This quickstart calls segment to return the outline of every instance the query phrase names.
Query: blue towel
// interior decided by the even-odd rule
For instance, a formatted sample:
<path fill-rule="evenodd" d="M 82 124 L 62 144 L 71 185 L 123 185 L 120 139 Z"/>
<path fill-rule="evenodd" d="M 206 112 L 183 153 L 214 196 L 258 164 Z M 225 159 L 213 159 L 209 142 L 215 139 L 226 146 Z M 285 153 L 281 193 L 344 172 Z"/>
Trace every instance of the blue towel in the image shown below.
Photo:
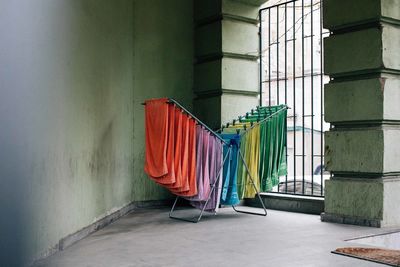
<path fill-rule="evenodd" d="M 223 153 L 223 158 L 228 157 L 227 158 L 224 164 L 223 169 L 223 179 L 221 197 L 221 201 L 224 202 L 225 202 L 227 197 L 230 183 L 230 171 L 231 157 L 232 153 L 229 152 L 229 148 L 226 146 L 224 146 Z M 227 153 L 231 153 L 228 156 Z"/>
<path fill-rule="evenodd" d="M 237 187 L 237 173 L 239 154 L 238 154 L 240 147 L 240 135 L 236 134 L 221 134 L 222 138 L 231 144 L 231 149 L 229 157 L 227 161 L 224 165 L 223 172 L 223 185 L 221 197 L 221 205 L 237 205 L 240 201 L 238 194 Z M 229 150 L 225 145 L 224 150 L 224 157 Z"/>

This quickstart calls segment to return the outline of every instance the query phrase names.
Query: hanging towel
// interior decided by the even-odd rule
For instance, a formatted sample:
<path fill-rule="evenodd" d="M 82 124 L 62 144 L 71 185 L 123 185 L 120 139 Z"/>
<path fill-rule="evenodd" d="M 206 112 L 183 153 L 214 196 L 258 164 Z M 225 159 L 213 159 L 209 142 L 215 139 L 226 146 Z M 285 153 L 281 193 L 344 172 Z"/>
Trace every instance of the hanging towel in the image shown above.
<path fill-rule="evenodd" d="M 218 188 L 217 189 L 218 184 L 216 182 L 217 179 L 216 174 L 216 157 L 217 159 L 216 150 L 216 146 L 215 137 L 210 135 L 209 140 L 209 158 L 208 156 L 209 164 L 209 173 L 210 193 L 211 193 L 210 198 L 204 210 L 211 211 L 215 210 L 216 206 L 216 196 Z M 200 209 L 206 204 L 204 203 L 200 203 L 201 207 L 199 207 Z"/>
<path fill-rule="evenodd" d="M 180 187 L 171 189 L 171 192 L 178 195 L 187 195 L 185 194 L 189 192 L 188 166 L 189 152 L 189 123 L 190 119 L 187 115 L 180 112 L 181 122 L 180 129 L 181 127 L 181 146 L 176 148 L 179 149 L 180 159 L 180 163 L 178 164 L 180 168 L 181 185 Z"/>
<path fill-rule="evenodd" d="M 172 193 L 187 198 L 196 208 L 203 208 L 207 211 L 217 211 L 220 203 L 227 205 L 236 205 L 241 198 L 253 198 L 260 188 L 264 191 L 269 190 L 279 183 L 279 177 L 287 174 L 286 155 L 286 106 L 268 107 L 258 107 L 225 128 L 223 138 L 230 142 L 230 148 L 225 147 L 215 135 L 202 127 L 196 125 L 196 121 L 184 113 L 182 109 L 168 103 L 168 98 L 147 100 L 145 113 L 146 117 L 145 131 L 146 135 L 145 172 L 157 183 L 169 189 Z M 242 159 L 247 164 L 242 164 Z"/>
<path fill-rule="evenodd" d="M 240 151 L 242 156 L 238 155 L 239 159 L 238 163 L 237 178 L 237 186 L 239 199 L 243 199 L 245 190 L 247 173 L 244 165 L 242 161 L 246 159 L 246 151 L 248 135 L 246 134 L 242 136 L 241 135 Z"/>
<path fill-rule="evenodd" d="M 215 197 L 216 201 L 215 208 L 211 211 L 218 212 L 219 209 L 222 190 L 223 168 L 223 148 L 224 146 L 222 142 L 215 137 L 214 136 L 215 142 L 215 146 L 216 164 L 216 168 L 215 170 L 217 179 L 218 179 L 216 183 L 216 192 Z"/>
<path fill-rule="evenodd" d="M 286 146 L 287 142 L 286 137 L 287 137 L 286 133 L 287 129 L 287 111 L 286 109 L 280 113 L 278 117 L 277 117 L 279 121 L 278 124 L 278 134 L 279 138 L 278 147 L 279 152 L 278 153 L 279 157 L 278 162 L 278 176 L 282 176 L 287 175 L 287 167 L 286 150 Z"/>
<path fill-rule="evenodd" d="M 246 138 L 246 146 L 244 156 L 245 163 L 247 164 L 247 170 L 245 166 L 243 166 L 242 172 L 244 183 L 244 187 L 243 198 L 247 198 L 249 194 L 247 193 L 252 189 L 248 189 L 252 186 L 250 176 L 249 178 L 248 170 L 251 174 L 251 169 L 250 163 L 251 159 L 252 147 L 252 136 L 251 132 L 254 130 L 251 130 L 245 134 Z"/>
<path fill-rule="evenodd" d="M 230 179 L 231 173 L 230 175 L 231 168 L 230 166 L 231 162 L 231 150 L 229 147 L 225 146 L 223 149 L 223 154 L 224 158 L 227 157 L 227 159 L 224 164 L 223 169 L 223 180 L 222 184 L 221 201 L 224 202 L 225 202 L 227 197 L 228 191 L 230 184 Z M 230 142 L 229 137 L 228 139 L 227 135 L 221 135 L 222 138 L 227 141 Z M 229 154 L 229 155 L 226 154 L 230 153 Z"/>
<path fill-rule="evenodd" d="M 268 143 L 267 126 L 268 121 L 263 121 L 265 122 L 260 123 L 260 161 L 259 172 L 259 176 L 261 180 L 261 190 L 263 190 L 264 191 L 267 187 L 269 191 L 273 187 L 269 184 L 266 183 L 268 183 L 268 179 L 266 179 L 266 175 L 268 166 L 269 164 L 268 159 L 269 153 L 267 148 L 269 145 Z"/>
<path fill-rule="evenodd" d="M 210 133 L 200 125 L 197 125 L 196 131 L 197 133 L 197 148 L 196 169 L 196 173 L 198 192 L 196 196 L 187 199 L 191 201 L 191 205 L 195 207 L 199 207 L 197 202 L 201 201 L 205 201 L 208 199 L 210 191 L 210 179 L 209 174 L 210 176 L 209 165 L 209 147 Z"/>
<path fill-rule="evenodd" d="M 211 148 L 210 145 L 210 140 L 212 137 L 209 132 L 202 127 L 200 127 L 196 130 L 202 131 L 201 148 L 202 152 L 200 156 L 201 158 L 201 172 L 202 176 L 200 180 L 198 176 L 198 179 L 201 184 L 200 188 L 203 190 L 199 190 L 198 194 L 195 198 L 190 198 L 190 204 L 194 207 L 201 209 L 204 205 L 205 201 L 210 197 L 211 188 L 210 183 L 210 166 L 209 157 Z"/>
<path fill-rule="evenodd" d="M 192 118 L 189 123 L 189 157 L 188 161 L 189 171 L 188 170 L 189 182 L 190 189 L 188 195 L 189 196 L 193 196 L 197 195 L 198 192 L 196 174 L 196 135 L 197 137 L 196 129 L 197 129 L 196 125 L 196 121 Z"/>
<path fill-rule="evenodd" d="M 192 200 L 203 200 L 207 197 L 204 189 L 203 182 L 203 142 L 204 138 L 203 138 L 205 130 L 200 126 L 202 125 L 197 125 L 196 128 L 196 144 L 197 148 L 196 155 L 196 178 L 198 193 Z"/>
<path fill-rule="evenodd" d="M 200 201 L 204 200 L 208 197 L 205 193 L 203 185 L 203 136 L 205 132 L 201 125 L 197 125 L 196 128 L 196 160 L 195 171 L 196 175 L 197 193 L 195 196 L 191 197 L 186 197 L 187 200 L 192 201 Z"/>
<path fill-rule="evenodd" d="M 154 179 L 164 176 L 168 174 L 167 153 L 168 125 L 168 106 L 166 97 L 161 99 L 155 99 L 147 100 L 145 104 L 145 143 L 146 147 L 145 154 L 145 165 L 144 169 L 147 174 Z"/>
<path fill-rule="evenodd" d="M 179 191 L 182 187 L 183 183 L 182 178 L 181 161 L 182 134 L 182 119 L 183 115 L 180 109 L 179 109 L 174 106 L 175 120 L 175 124 L 174 122 L 175 127 L 174 132 L 175 139 L 174 154 L 174 163 L 175 179 L 175 183 L 172 184 L 167 187 L 171 190 L 175 190 Z"/>
<path fill-rule="evenodd" d="M 210 134 L 208 131 L 204 130 L 203 137 L 203 156 L 202 154 L 203 160 L 203 185 L 204 195 L 208 197 L 208 196 L 210 192 L 210 175 L 209 162 L 210 148 L 209 143 L 210 145 Z"/>
<path fill-rule="evenodd" d="M 209 153 L 210 157 L 208 158 L 209 162 L 209 174 L 210 190 L 208 195 L 206 199 L 202 201 L 192 201 L 190 204 L 199 209 L 203 209 L 209 212 L 216 212 L 218 209 L 222 182 L 221 178 L 222 174 L 222 163 L 221 159 L 222 155 L 222 143 L 213 136 L 209 136 Z M 208 196 L 209 198 L 208 203 L 207 200 Z"/>
<path fill-rule="evenodd" d="M 193 119 L 189 118 L 187 121 L 187 130 L 183 131 L 186 132 L 185 142 L 185 146 L 188 148 L 183 149 L 182 166 L 182 176 L 185 182 L 187 182 L 187 186 L 188 190 L 179 192 L 175 191 L 170 191 L 178 195 L 184 197 L 189 197 L 196 196 L 198 192 L 197 188 L 196 173 L 196 123 Z"/>
<path fill-rule="evenodd" d="M 212 173 L 212 174 L 214 178 L 212 182 L 215 186 L 215 187 L 212 198 L 213 200 L 211 207 L 207 207 L 207 211 L 214 212 L 218 212 L 218 211 L 220 204 L 221 195 L 222 191 L 223 167 L 223 146 L 221 142 L 218 138 L 214 137 L 213 136 L 214 142 L 214 155 L 215 167 Z"/>
<path fill-rule="evenodd" d="M 190 119 L 188 115 L 184 114 L 182 116 L 182 145 L 181 149 L 182 149 L 181 165 L 183 185 L 181 191 L 184 192 L 188 192 L 190 188 L 189 185 L 189 170 L 188 166 L 189 154 L 189 127 Z"/>
<path fill-rule="evenodd" d="M 172 105 L 168 105 L 168 131 L 167 148 L 167 152 L 166 156 L 168 172 L 167 174 L 154 180 L 159 184 L 167 187 L 175 182 L 174 158 L 175 130 L 175 111 L 173 106 Z"/>
<path fill-rule="evenodd" d="M 236 134 L 222 134 L 221 137 L 225 140 L 231 145 L 231 149 L 230 156 L 224 165 L 224 172 L 223 179 L 224 177 L 223 188 L 221 198 L 221 204 L 226 205 L 237 205 L 240 201 L 238 193 L 238 166 L 239 154 L 238 154 L 240 147 L 240 135 Z M 226 154 L 225 151 L 229 149 L 225 145 L 224 150 L 224 154 Z"/>
<path fill-rule="evenodd" d="M 248 169 L 245 166 L 243 162 L 241 170 L 242 170 L 241 176 L 242 174 L 241 182 L 243 185 L 243 190 L 242 194 L 243 194 L 242 198 L 243 198 L 247 197 L 248 187 L 251 186 L 251 180 L 249 179 L 248 170 L 251 171 L 250 169 L 249 162 L 250 164 L 252 150 L 251 149 L 251 138 L 252 136 L 250 131 L 248 132 L 244 135 L 244 140 L 245 146 L 243 156 Z"/>
<path fill-rule="evenodd" d="M 244 198 L 253 198 L 260 189 L 259 171 L 258 166 L 259 168 L 259 160 L 260 138 L 260 129 L 259 125 L 255 125 L 247 134 L 249 134 L 249 138 L 247 144 L 246 152 L 250 152 L 246 156 L 246 162 L 248 165 L 249 171 L 251 175 L 247 175 L 245 193 Z"/>
<path fill-rule="evenodd" d="M 260 149 L 264 149 L 263 157 L 260 162 L 261 168 L 260 166 L 261 190 L 265 191 L 269 191 L 275 186 L 279 184 L 279 177 L 287 174 L 286 153 L 286 121 L 287 111 L 284 110 L 260 126 L 262 130 L 261 131 L 262 136 L 260 136 L 266 140 L 261 142 Z"/>

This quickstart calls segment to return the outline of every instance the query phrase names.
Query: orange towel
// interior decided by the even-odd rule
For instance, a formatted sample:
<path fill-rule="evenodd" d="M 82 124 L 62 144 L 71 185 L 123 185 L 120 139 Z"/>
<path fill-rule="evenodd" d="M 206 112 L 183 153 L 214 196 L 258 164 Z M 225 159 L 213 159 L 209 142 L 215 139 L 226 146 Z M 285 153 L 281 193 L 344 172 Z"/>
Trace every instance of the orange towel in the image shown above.
<path fill-rule="evenodd" d="M 183 126 L 184 132 L 185 140 L 183 148 L 182 156 L 182 177 L 186 185 L 187 182 L 187 187 L 184 187 L 180 192 L 176 190 L 172 190 L 170 191 L 180 196 L 184 196 L 189 197 L 197 195 L 196 167 L 196 122 L 192 119 L 187 116 L 187 127 Z M 186 124 L 184 121 L 184 125 Z"/>
<path fill-rule="evenodd" d="M 159 184 L 167 188 L 173 193 L 182 196 L 188 197 L 197 195 L 196 166 L 196 150 L 197 146 L 196 139 L 196 121 L 185 114 L 183 114 L 181 109 L 167 103 L 168 98 L 156 99 L 147 100 L 145 109 L 146 123 L 146 144 L 145 171 L 149 177 Z"/>
<path fill-rule="evenodd" d="M 189 191 L 189 187 L 188 170 L 189 148 L 189 127 L 190 117 L 185 114 L 183 114 L 182 127 L 182 139 L 183 141 L 181 149 L 182 149 L 181 167 L 182 173 L 183 187 L 180 192 L 184 192 Z"/>
<path fill-rule="evenodd" d="M 168 172 L 169 173 L 164 176 L 158 178 L 154 180 L 159 184 L 164 185 L 169 185 L 175 183 L 176 179 L 175 178 L 174 161 L 175 147 L 175 108 L 173 105 L 169 105 L 168 108 L 169 117 L 168 120 L 168 129 L 167 150 L 166 157 Z"/>
<path fill-rule="evenodd" d="M 145 165 L 144 169 L 147 174 L 154 179 L 168 174 L 167 159 L 166 155 L 167 153 L 168 121 L 168 106 L 166 98 L 146 100 L 145 113 L 145 143 L 146 147 L 145 156 Z"/>
<path fill-rule="evenodd" d="M 196 123 L 194 119 L 190 119 L 189 124 L 189 150 L 188 167 L 189 191 L 183 195 L 189 197 L 196 196 L 198 193 L 196 175 L 196 152 L 197 154 L 196 147 Z"/>
<path fill-rule="evenodd" d="M 180 161 L 181 173 L 182 185 L 181 187 L 172 189 L 171 192 L 176 193 L 174 194 L 183 193 L 189 191 L 188 170 L 188 159 L 189 137 L 189 117 L 185 114 L 182 113 L 181 128 L 182 129 L 181 134 L 181 145 L 180 149 L 181 155 Z"/>
<path fill-rule="evenodd" d="M 182 173 L 181 161 L 182 153 L 182 125 L 183 115 L 180 109 L 179 109 L 174 106 L 175 120 L 175 132 L 174 136 L 175 138 L 174 159 L 174 163 L 175 181 L 174 183 L 167 186 L 167 188 L 172 189 L 179 191 L 182 187 L 183 186 Z"/>

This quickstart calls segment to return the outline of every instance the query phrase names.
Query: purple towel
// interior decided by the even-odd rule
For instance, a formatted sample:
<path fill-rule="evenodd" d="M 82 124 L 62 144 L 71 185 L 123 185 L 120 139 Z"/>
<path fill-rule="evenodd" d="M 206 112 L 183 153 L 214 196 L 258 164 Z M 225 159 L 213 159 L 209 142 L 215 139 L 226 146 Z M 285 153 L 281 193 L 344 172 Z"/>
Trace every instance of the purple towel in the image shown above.
<path fill-rule="evenodd" d="M 221 141 L 214 137 L 214 142 L 213 147 L 214 145 L 214 149 L 213 153 L 214 157 L 213 161 L 215 166 L 212 172 L 212 175 L 211 173 L 209 174 L 213 176 L 213 183 L 215 182 L 215 191 L 213 192 L 212 199 L 212 204 L 211 206 L 207 205 L 206 210 L 208 211 L 212 211 L 217 212 L 219 207 L 221 194 L 222 190 L 223 175 L 222 168 L 223 155 L 222 152 L 222 145 Z M 218 179 L 216 182 L 214 181 Z"/>
<path fill-rule="evenodd" d="M 204 196 L 203 179 L 203 169 L 202 165 L 203 159 L 202 155 L 203 149 L 203 139 L 204 131 L 200 125 L 196 125 L 196 144 L 197 148 L 196 155 L 196 177 L 197 181 L 198 195 L 188 199 L 198 200 L 202 200 L 206 198 L 206 196 Z"/>
<path fill-rule="evenodd" d="M 216 157 L 217 155 L 216 162 L 216 167 L 217 165 L 216 172 L 217 175 L 219 171 L 219 179 L 217 185 L 216 204 L 215 212 L 216 211 L 217 213 L 220 203 L 221 195 L 222 191 L 223 175 L 223 169 L 222 171 L 223 166 L 222 161 L 223 163 L 223 145 L 221 141 L 217 139 L 216 140 Z"/>
<path fill-rule="evenodd" d="M 210 192 L 210 163 L 209 161 L 210 151 L 213 147 L 210 147 L 210 138 L 212 138 L 209 132 L 205 130 L 204 129 L 203 138 L 203 187 L 205 199 L 207 199 L 208 196 Z"/>
<path fill-rule="evenodd" d="M 210 185 L 210 189 L 211 191 L 215 185 L 215 189 L 212 192 L 210 199 L 206 206 L 205 210 L 210 211 L 211 211 L 215 210 L 216 204 L 216 197 L 218 189 L 218 184 L 215 183 L 217 177 L 216 176 L 216 141 L 214 136 L 210 136 L 209 143 L 209 171 Z M 205 203 L 204 202 L 201 206 L 202 209 Z"/>
<path fill-rule="evenodd" d="M 219 205 L 219 201 L 221 193 L 222 181 L 222 170 L 221 172 L 222 162 L 221 158 L 222 156 L 222 145 L 220 141 L 215 138 L 217 137 L 211 136 L 207 133 L 209 135 L 208 146 L 208 153 L 203 152 L 203 156 L 207 156 L 207 159 L 203 158 L 207 162 L 202 162 L 206 165 L 209 164 L 208 169 L 209 179 L 209 183 L 212 186 L 215 184 L 215 188 L 212 192 L 210 199 L 207 204 L 205 210 L 210 211 L 217 211 Z M 199 201 L 191 202 L 191 205 L 201 210 L 205 205 L 206 199 L 202 200 L 204 201 Z M 205 167 L 203 174 L 207 171 Z M 218 173 L 220 173 L 218 177 L 217 176 Z M 211 187 L 210 190 L 213 188 Z M 218 181 L 215 180 L 218 179 Z"/>
<path fill-rule="evenodd" d="M 185 199 L 192 201 L 205 201 L 208 197 L 209 192 L 210 188 L 209 183 L 209 173 L 208 166 L 209 168 L 208 157 L 208 151 L 209 133 L 203 128 L 199 125 L 197 125 L 196 132 L 196 143 L 197 147 L 196 158 L 196 174 L 198 193 L 195 197 L 188 197 Z"/>

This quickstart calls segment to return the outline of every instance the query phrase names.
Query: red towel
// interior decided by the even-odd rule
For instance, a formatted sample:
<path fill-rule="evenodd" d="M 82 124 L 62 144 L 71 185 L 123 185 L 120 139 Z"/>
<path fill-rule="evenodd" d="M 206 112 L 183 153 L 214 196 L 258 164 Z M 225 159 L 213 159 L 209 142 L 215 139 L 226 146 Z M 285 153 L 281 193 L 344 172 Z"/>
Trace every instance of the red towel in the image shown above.
<path fill-rule="evenodd" d="M 145 141 L 146 145 L 145 158 L 145 165 L 144 170 L 149 176 L 155 179 L 164 176 L 168 174 L 167 159 L 166 155 L 167 153 L 168 121 L 168 106 L 166 97 L 161 99 L 146 100 L 145 113 Z"/>

